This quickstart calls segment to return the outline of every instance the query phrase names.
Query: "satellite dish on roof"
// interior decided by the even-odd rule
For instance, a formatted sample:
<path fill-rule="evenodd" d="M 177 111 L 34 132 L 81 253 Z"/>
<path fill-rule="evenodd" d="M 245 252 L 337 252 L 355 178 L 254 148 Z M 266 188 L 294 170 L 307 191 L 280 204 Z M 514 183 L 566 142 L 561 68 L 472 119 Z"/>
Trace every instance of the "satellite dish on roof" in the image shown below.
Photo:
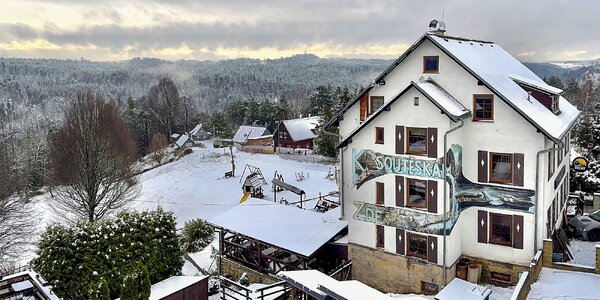
<path fill-rule="evenodd" d="M 435 30 L 436 29 L 439 22 L 435 19 L 434 18 L 431 22 L 430 20 L 429 27 L 431 30 Z"/>
<path fill-rule="evenodd" d="M 440 35 L 444 35 L 444 34 L 446 30 L 446 26 L 445 22 L 436 20 L 437 19 L 433 19 L 429 24 L 430 32 L 434 34 Z"/>

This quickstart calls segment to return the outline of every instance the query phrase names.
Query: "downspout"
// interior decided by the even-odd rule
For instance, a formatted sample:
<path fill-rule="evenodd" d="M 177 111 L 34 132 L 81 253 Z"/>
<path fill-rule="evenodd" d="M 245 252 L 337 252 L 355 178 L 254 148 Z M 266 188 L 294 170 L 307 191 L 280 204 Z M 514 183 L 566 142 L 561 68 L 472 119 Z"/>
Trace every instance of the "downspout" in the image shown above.
<path fill-rule="evenodd" d="M 536 159 L 536 174 L 535 191 L 534 208 L 535 206 L 534 221 L 534 239 L 533 243 L 534 247 L 533 252 L 534 256 L 537 252 L 538 248 L 537 238 L 538 240 L 538 214 L 539 206 L 538 208 L 539 186 L 539 180 L 540 176 L 539 171 L 540 163 L 540 158 L 541 154 L 558 151 L 564 149 L 565 145 L 562 141 L 554 144 L 560 146 L 557 148 L 551 148 L 542 150 L 537 152 Z"/>
<path fill-rule="evenodd" d="M 343 164 L 343 152 L 345 148 L 344 146 L 344 148 L 340 148 L 339 152 L 340 164 L 340 174 L 338 192 L 339 192 L 340 214 L 340 219 L 343 219 L 344 215 L 343 187 L 344 185 L 344 176 L 342 164 Z M 328 131 L 326 127 L 322 129 L 324 133 L 335 137 L 340 141 L 342 140 L 342 136 L 340 134 Z"/>
<path fill-rule="evenodd" d="M 443 215 L 444 213 L 443 221 L 444 219 L 443 228 L 443 286 L 446 286 L 446 280 L 447 276 L 446 273 L 447 269 L 446 264 L 446 258 L 447 248 L 446 244 L 447 218 L 447 204 L 448 200 L 446 196 L 447 192 L 446 175 L 446 158 L 448 150 L 447 141 L 448 134 L 462 128 L 464 124 L 464 120 L 460 118 L 460 124 L 456 127 L 452 128 L 444 133 L 444 145 L 443 160 L 442 158 L 443 164 L 443 172 L 444 176 L 443 189 Z"/>

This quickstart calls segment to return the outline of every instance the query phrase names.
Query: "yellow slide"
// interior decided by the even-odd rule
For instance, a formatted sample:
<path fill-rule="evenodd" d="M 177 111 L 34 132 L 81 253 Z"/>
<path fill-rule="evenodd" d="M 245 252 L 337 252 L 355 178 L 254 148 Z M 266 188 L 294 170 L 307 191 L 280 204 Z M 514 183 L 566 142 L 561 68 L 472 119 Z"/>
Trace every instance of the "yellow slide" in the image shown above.
<path fill-rule="evenodd" d="M 246 194 L 245 192 L 242 198 L 241 197 L 240 204 L 241 204 L 246 201 L 249 197 L 250 196 L 250 192 L 246 192 Z"/>

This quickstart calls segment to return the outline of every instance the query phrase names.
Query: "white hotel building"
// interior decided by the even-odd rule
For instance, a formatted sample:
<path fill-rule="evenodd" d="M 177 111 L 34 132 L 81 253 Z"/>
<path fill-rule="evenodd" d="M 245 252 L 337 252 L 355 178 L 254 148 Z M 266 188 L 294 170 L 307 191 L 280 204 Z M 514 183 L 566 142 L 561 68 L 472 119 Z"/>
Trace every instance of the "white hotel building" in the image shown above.
<path fill-rule="evenodd" d="M 516 282 L 521 271 L 528 268 L 531 257 L 562 223 L 568 190 L 569 148 L 570 132 L 580 113 L 577 109 L 561 96 L 562 91 L 547 84 L 495 43 L 448 36 L 439 31 L 425 34 L 344 108 L 330 124 L 338 124 L 341 140 L 343 219 L 349 222 L 349 239 L 348 254 L 353 263 L 353 278 L 386 292 L 435 292 L 455 277 L 457 261 L 464 257 L 483 264 L 484 276 L 492 280 Z"/>

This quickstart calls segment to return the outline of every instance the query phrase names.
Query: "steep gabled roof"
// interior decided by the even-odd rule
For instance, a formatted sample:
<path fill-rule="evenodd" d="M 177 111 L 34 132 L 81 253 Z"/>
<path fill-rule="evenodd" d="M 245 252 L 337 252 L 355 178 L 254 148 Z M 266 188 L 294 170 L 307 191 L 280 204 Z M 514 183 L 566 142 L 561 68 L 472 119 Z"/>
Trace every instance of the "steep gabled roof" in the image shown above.
<path fill-rule="evenodd" d="M 426 40 L 428 40 L 456 62 L 498 96 L 547 137 L 555 142 L 559 142 L 574 124 L 580 113 L 577 109 L 562 97 L 559 98 L 560 115 L 556 115 L 533 97 L 528 97 L 527 92 L 519 86 L 516 80 L 556 94 L 560 93 L 559 90 L 547 84 L 541 79 L 502 48 L 493 42 L 483 41 L 426 33 L 374 80 L 374 84 L 382 82 L 386 76 L 420 45 Z M 362 95 L 374 87 L 370 86 L 362 91 L 358 96 L 351 101 L 327 125 L 337 124 L 341 116 L 353 105 L 359 100 Z M 532 98 L 536 101 L 528 101 Z"/>
<path fill-rule="evenodd" d="M 256 137 L 262 136 L 270 133 L 268 129 L 264 127 L 254 126 L 243 125 L 238 128 L 233 138 L 233 141 L 238 143 L 242 143 L 246 141 L 246 139 Z"/>
<path fill-rule="evenodd" d="M 389 111 L 392 104 L 413 87 L 429 100 L 454 122 L 457 122 L 459 119 L 469 117 L 472 113 L 436 83 L 430 79 L 422 82 L 417 83 L 413 81 L 404 89 L 391 100 L 387 102 L 370 116 L 370 117 L 354 130 L 337 145 L 337 148 L 346 146 L 356 134 L 369 124 L 373 120 L 384 111 Z"/>
<path fill-rule="evenodd" d="M 196 125 L 190 132 L 191 135 L 194 136 L 196 135 L 203 130 L 203 124 L 199 123 L 201 124 Z"/>
<path fill-rule="evenodd" d="M 563 98 L 559 99 L 560 114 L 556 115 L 537 100 L 533 101 L 526 91 L 517 84 L 513 78 L 533 84 L 544 89 L 557 91 L 557 89 L 548 85 L 530 70 L 501 47 L 491 42 L 487 43 L 431 34 L 424 35 L 434 44 L 500 97 L 523 117 L 549 138 L 556 142 L 560 142 L 564 135 L 577 119 L 580 113 L 576 108 Z"/>
<path fill-rule="evenodd" d="M 175 143 L 177 146 L 181 148 L 188 140 L 191 141 L 187 134 L 182 134 L 177 140 Z"/>
<path fill-rule="evenodd" d="M 471 111 L 465 107 L 445 90 L 441 87 L 433 80 L 426 80 L 417 83 L 415 82 L 411 82 L 411 86 L 412 85 L 431 101 L 447 115 L 452 121 L 457 122 L 461 118 L 470 115 Z"/>
<path fill-rule="evenodd" d="M 299 141 L 316 138 L 316 135 L 314 131 L 320 120 L 320 117 L 311 117 L 296 119 L 286 120 L 282 121 L 290 136 L 293 141 Z"/>
<path fill-rule="evenodd" d="M 375 84 L 382 81 L 384 77 L 388 74 L 410 54 L 419 46 L 420 46 L 425 39 L 425 35 L 423 35 L 410 47 L 399 57 L 384 71 L 374 80 L 372 84 L 361 89 L 355 98 L 350 101 L 335 115 L 333 119 L 328 122 L 325 127 L 333 125 L 339 125 L 339 121 L 340 117 L 365 94 L 375 87 Z"/>

